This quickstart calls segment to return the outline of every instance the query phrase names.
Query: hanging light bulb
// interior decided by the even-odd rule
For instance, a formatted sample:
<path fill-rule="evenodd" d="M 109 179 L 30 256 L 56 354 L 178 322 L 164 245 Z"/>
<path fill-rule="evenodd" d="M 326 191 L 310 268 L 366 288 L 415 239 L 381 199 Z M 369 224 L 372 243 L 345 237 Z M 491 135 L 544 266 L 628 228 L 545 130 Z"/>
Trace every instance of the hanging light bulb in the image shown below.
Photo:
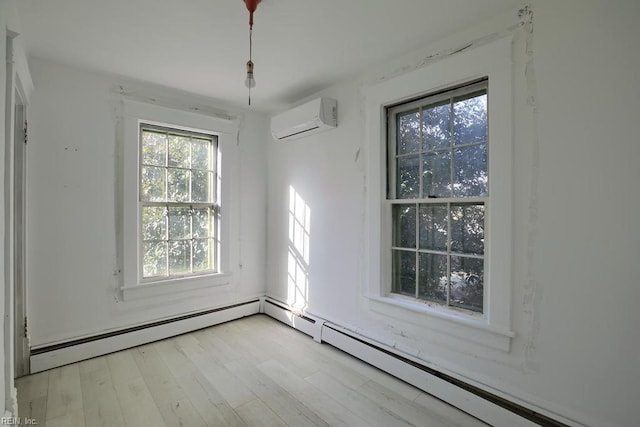
<path fill-rule="evenodd" d="M 250 89 L 255 87 L 256 86 L 256 82 L 254 78 L 254 74 L 253 71 L 254 65 L 252 61 L 251 60 L 246 63 L 247 73 L 245 81 L 245 86 Z"/>
<path fill-rule="evenodd" d="M 249 25 L 249 60 L 246 65 L 247 71 L 245 82 L 245 86 L 249 89 L 249 93 L 248 104 L 251 105 L 251 88 L 254 88 L 256 86 L 256 82 L 254 78 L 254 64 L 252 61 L 252 40 L 253 18 L 253 14 L 261 0 L 244 0 L 246 7 L 250 14 Z"/>

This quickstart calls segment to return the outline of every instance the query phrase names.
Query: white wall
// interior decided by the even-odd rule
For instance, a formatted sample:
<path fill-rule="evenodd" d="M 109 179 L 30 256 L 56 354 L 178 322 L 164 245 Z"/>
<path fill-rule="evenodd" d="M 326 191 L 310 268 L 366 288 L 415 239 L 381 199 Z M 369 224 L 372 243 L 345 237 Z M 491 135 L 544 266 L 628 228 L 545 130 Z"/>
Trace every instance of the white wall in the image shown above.
<path fill-rule="evenodd" d="M 292 185 L 310 208 L 308 284 L 304 291 L 307 311 L 407 351 L 423 360 L 518 400 L 576 422 L 594 426 L 636 426 L 640 375 L 640 313 L 636 308 L 640 295 L 636 273 L 640 252 L 640 226 L 636 223 L 640 204 L 640 181 L 637 102 L 640 97 L 640 58 L 638 52 L 640 5 L 633 1 L 552 1 L 533 1 L 533 34 L 520 26 L 517 11 L 453 35 L 418 52 L 384 63 L 355 79 L 335 85 L 320 94 L 338 99 L 339 126 L 336 130 L 289 143 L 269 143 L 268 295 L 293 303 L 287 266 L 289 189 Z M 360 91 L 374 82 L 423 65 L 430 55 L 455 48 L 495 32 L 514 33 L 514 207 L 512 286 L 512 328 L 516 333 L 509 353 L 457 340 L 430 328 L 428 322 L 409 323 L 402 316 L 387 318 L 371 310 L 365 292 L 366 266 L 364 252 L 366 188 L 364 102 Z"/>
<path fill-rule="evenodd" d="M 259 114 L 225 110 L 205 99 L 32 58 L 30 65 L 37 90 L 32 99 L 29 131 L 27 185 L 27 275 L 29 320 L 32 345 L 36 346 L 196 311 L 228 305 L 264 294 L 266 235 L 266 186 L 265 141 L 268 130 L 266 117 Z M 238 211 L 229 211 L 226 220 L 234 222 L 231 229 L 236 231 L 231 237 L 239 251 L 231 257 L 240 261 L 232 267 L 231 286 L 211 288 L 121 302 L 117 290 L 122 275 L 117 242 L 117 232 L 122 220 L 117 194 L 118 189 L 116 121 L 122 97 L 116 92 L 124 92 L 135 99 L 155 98 L 158 104 L 181 108 L 199 107 L 201 112 L 213 111 L 243 118 L 239 133 L 235 170 L 240 170 L 231 186 Z"/>

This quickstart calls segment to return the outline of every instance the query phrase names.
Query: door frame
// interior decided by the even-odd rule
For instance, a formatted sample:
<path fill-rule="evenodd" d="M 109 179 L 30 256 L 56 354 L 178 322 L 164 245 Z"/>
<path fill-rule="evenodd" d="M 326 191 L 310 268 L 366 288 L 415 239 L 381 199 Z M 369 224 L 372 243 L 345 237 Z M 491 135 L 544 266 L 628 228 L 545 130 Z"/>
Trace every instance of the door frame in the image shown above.
<path fill-rule="evenodd" d="M 13 245 L 14 319 L 15 330 L 14 341 L 14 378 L 30 374 L 30 346 L 27 325 L 27 300 L 26 277 L 26 170 L 27 116 L 26 99 L 22 91 L 21 85 L 17 83 L 15 92 L 14 113 L 14 137 L 13 144 L 14 150 L 13 159 L 14 163 L 13 182 L 13 227 L 14 241 Z"/>
<path fill-rule="evenodd" d="M 25 264 L 26 264 L 26 201 L 25 197 L 26 181 L 25 121 L 30 94 L 34 91 L 22 39 L 19 33 L 6 28 L 4 35 L 6 42 L 6 74 L 5 97 L 4 174 L 4 257 L 4 347 L 5 409 L 11 413 L 15 414 L 17 407 L 16 391 L 14 385 L 14 378 L 29 373 L 29 340 L 24 328 L 27 311 Z M 16 165 L 16 155 L 20 156 L 20 165 Z"/>

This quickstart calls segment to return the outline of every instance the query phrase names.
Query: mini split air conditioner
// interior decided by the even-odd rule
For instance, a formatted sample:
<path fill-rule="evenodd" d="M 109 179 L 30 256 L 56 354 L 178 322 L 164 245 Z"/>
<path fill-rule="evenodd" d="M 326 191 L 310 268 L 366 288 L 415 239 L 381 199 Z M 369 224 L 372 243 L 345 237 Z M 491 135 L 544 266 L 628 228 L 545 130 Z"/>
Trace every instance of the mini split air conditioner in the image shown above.
<path fill-rule="evenodd" d="M 331 129 L 337 127 L 337 100 L 328 98 L 318 98 L 275 116 L 271 120 L 271 129 L 274 139 L 279 140 L 288 140 L 300 138 L 306 136 Z"/>

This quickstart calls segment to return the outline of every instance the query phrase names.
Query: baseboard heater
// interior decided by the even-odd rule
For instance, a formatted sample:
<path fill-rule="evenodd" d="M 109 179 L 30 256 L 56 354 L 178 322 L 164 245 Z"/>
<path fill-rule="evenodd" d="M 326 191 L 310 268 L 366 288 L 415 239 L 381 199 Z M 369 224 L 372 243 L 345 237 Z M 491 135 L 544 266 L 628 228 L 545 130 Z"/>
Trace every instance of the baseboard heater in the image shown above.
<path fill-rule="evenodd" d="M 260 299 L 249 301 L 218 308 L 197 312 L 138 325 L 117 330 L 45 346 L 32 348 L 30 357 L 31 373 L 34 373 L 137 346 L 226 322 L 247 316 L 256 314 L 260 312 Z"/>
<path fill-rule="evenodd" d="M 321 342 L 322 327 L 323 323 L 316 319 L 302 313 L 295 311 L 288 307 L 283 303 L 267 298 L 264 303 L 264 313 L 271 317 L 296 329 L 310 336 L 317 342 Z"/>
<path fill-rule="evenodd" d="M 297 313 L 289 308 L 283 303 L 267 298 L 264 305 L 264 313 L 313 337 L 316 341 L 329 344 L 426 392 L 493 426 L 531 426 L 536 425 L 554 427 L 565 427 L 579 425 L 570 421 L 563 422 L 532 409 L 428 366 L 406 357 L 330 322 L 308 314 Z"/>

